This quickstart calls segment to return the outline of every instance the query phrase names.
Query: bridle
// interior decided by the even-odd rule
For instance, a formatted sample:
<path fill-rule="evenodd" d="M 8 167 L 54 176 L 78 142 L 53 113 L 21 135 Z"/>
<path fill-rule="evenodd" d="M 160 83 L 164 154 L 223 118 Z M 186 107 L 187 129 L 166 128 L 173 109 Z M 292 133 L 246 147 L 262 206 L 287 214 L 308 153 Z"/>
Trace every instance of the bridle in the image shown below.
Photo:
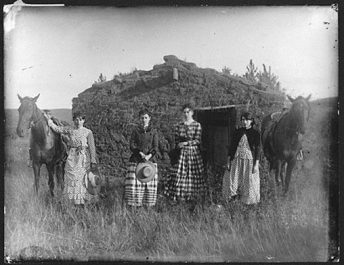
<path fill-rule="evenodd" d="M 287 131 L 295 131 L 295 133 L 297 136 L 304 134 L 300 131 L 300 127 L 298 123 L 295 128 L 286 128 Z M 308 102 L 305 103 L 306 107 L 307 117 L 305 121 L 303 122 L 308 122 L 310 113 L 310 108 L 309 104 L 307 104 Z M 289 111 L 289 115 L 297 115 L 297 114 L 291 111 Z M 301 117 L 302 115 L 303 117 L 304 113 L 299 113 Z M 302 102 L 301 104 L 303 104 Z"/>
<path fill-rule="evenodd" d="M 33 129 L 32 128 L 37 126 L 37 124 L 41 121 L 43 121 L 47 123 L 43 115 L 37 111 L 39 110 L 35 103 L 34 105 L 34 109 L 31 117 L 29 121 L 29 129 Z M 48 135 L 50 134 L 49 125 L 48 128 L 47 133 Z"/>
<path fill-rule="evenodd" d="M 31 117 L 29 121 L 29 129 L 31 129 L 31 128 L 36 126 L 38 122 L 42 120 L 43 117 L 42 116 L 38 115 L 37 114 L 38 110 L 37 112 L 38 109 L 36 105 L 34 103 L 34 109 L 32 113 Z M 40 116 L 41 117 L 38 117 L 36 116 Z"/>

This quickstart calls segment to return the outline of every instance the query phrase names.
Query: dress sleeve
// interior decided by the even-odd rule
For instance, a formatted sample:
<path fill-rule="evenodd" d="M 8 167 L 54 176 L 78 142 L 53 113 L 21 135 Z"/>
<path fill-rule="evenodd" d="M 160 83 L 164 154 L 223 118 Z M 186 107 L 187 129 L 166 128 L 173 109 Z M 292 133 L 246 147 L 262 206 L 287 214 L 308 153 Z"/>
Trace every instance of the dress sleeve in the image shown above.
<path fill-rule="evenodd" d="M 187 142 L 189 146 L 193 146 L 200 145 L 201 141 L 201 137 L 202 131 L 201 125 L 202 124 L 198 123 L 197 124 L 195 127 L 194 139 L 192 140 L 187 141 Z"/>
<path fill-rule="evenodd" d="M 234 157 L 237 147 L 239 135 L 239 129 L 234 130 L 233 139 L 228 149 L 228 155 L 231 159 L 231 161 Z"/>
<path fill-rule="evenodd" d="M 151 156 L 153 157 L 156 153 L 158 151 L 159 139 L 157 131 L 154 131 L 152 143 L 152 147 L 149 152 L 149 154 L 153 155 Z"/>
<path fill-rule="evenodd" d="M 50 118 L 48 121 L 48 126 L 54 131 L 58 133 L 66 134 L 70 134 L 71 130 L 71 128 L 70 127 L 60 126 L 56 125 Z"/>
<path fill-rule="evenodd" d="M 96 158 L 96 152 L 94 138 L 93 133 L 94 132 L 90 131 L 87 137 L 87 141 L 90 152 L 90 155 L 91 163 L 97 163 Z"/>
<path fill-rule="evenodd" d="M 261 140 L 260 133 L 257 131 L 256 130 L 255 137 L 255 144 L 256 146 L 254 156 L 255 160 L 254 162 L 258 160 L 259 162 L 261 155 L 262 149 L 261 144 Z"/>
<path fill-rule="evenodd" d="M 174 138 L 175 146 L 177 149 L 179 142 L 180 144 L 180 135 L 179 128 L 179 124 L 177 124 L 176 126 L 175 124 L 174 131 Z"/>
<path fill-rule="evenodd" d="M 131 135 L 130 140 L 130 150 L 135 154 L 139 154 L 140 151 L 138 147 L 138 138 L 137 131 L 138 130 L 134 129 Z"/>

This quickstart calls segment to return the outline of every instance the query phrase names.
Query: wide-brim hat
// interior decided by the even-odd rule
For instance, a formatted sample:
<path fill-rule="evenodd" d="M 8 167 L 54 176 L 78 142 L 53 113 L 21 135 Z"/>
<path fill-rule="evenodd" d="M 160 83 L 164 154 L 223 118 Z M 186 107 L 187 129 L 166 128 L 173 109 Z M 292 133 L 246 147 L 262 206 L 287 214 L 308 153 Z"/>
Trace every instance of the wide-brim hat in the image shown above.
<path fill-rule="evenodd" d="M 95 195 L 99 194 L 101 186 L 101 179 L 99 175 L 99 173 L 91 172 L 92 171 L 87 171 L 84 177 L 83 182 L 84 185 L 88 193 L 92 194 L 90 195 Z"/>
<path fill-rule="evenodd" d="M 135 172 L 136 177 L 140 182 L 145 183 L 149 182 L 153 179 L 156 174 L 156 168 L 154 164 L 150 162 L 142 162 L 137 165 Z"/>

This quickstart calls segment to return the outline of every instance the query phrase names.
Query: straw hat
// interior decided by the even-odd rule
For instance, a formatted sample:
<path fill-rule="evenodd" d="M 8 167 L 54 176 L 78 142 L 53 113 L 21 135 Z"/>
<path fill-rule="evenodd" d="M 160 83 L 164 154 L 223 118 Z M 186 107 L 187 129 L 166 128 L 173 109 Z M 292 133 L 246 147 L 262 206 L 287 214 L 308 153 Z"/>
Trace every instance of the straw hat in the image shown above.
<path fill-rule="evenodd" d="M 149 182 L 153 179 L 156 174 L 156 169 L 153 163 L 151 162 L 142 162 L 137 165 L 135 172 L 137 178 L 140 182 L 145 183 Z"/>
<path fill-rule="evenodd" d="M 99 173 L 91 172 L 92 171 L 87 171 L 84 177 L 84 183 L 83 183 L 87 190 L 91 195 L 97 195 L 100 191 L 101 177 L 100 179 Z"/>

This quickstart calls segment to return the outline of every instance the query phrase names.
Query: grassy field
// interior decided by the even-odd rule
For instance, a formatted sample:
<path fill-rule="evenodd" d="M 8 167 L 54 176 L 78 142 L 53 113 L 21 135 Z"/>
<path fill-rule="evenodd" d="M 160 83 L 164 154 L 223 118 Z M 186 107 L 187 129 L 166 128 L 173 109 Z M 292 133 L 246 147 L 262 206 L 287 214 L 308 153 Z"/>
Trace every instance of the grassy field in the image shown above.
<path fill-rule="evenodd" d="M 286 198 L 280 198 L 275 201 L 269 198 L 267 165 L 262 162 L 261 171 L 263 199 L 258 207 L 251 209 L 234 202 L 225 208 L 219 208 L 209 203 L 202 212 L 200 207 L 196 209 L 196 213 L 192 216 L 182 205 L 170 207 L 159 197 L 157 209 L 139 209 L 135 211 L 129 211 L 122 207 L 123 179 L 117 179 L 111 188 L 107 198 L 101 202 L 99 208 L 89 207 L 84 210 L 74 208 L 59 196 L 52 199 L 49 194 L 47 173 L 44 167 L 41 173 L 40 190 L 38 196 L 33 191 L 33 169 L 26 166 L 28 155 L 28 138 L 18 138 L 15 133 L 16 120 L 14 115 L 6 117 L 5 201 L 5 230 L 4 254 L 10 259 L 31 259 L 122 260 L 221 262 L 246 261 L 265 262 L 294 261 L 324 261 L 328 260 L 329 232 L 328 178 L 333 172 L 333 159 L 330 153 L 331 136 L 330 123 L 334 113 L 333 106 L 314 103 L 307 132 L 303 141 L 305 159 L 298 164 L 291 181 L 290 192 Z"/>

